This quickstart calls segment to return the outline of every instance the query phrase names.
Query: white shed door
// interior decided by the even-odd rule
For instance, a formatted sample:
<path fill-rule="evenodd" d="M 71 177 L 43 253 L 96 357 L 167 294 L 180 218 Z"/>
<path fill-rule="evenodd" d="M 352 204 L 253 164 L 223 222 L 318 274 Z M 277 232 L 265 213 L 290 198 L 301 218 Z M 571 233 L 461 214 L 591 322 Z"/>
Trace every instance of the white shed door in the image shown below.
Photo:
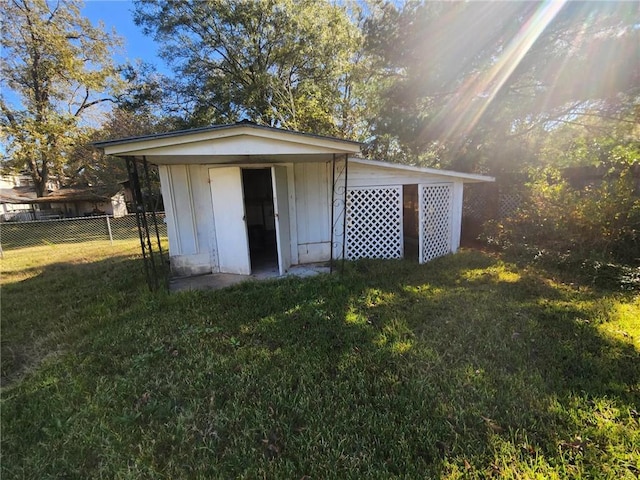
<path fill-rule="evenodd" d="M 274 211 L 276 231 L 276 237 L 279 271 L 280 275 L 284 275 L 288 270 L 291 265 L 290 221 L 289 216 L 288 188 L 287 173 L 286 168 L 281 166 L 273 166 L 271 170 L 272 178 Z"/>
<path fill-rule="evenodd" d="M 432 259 L 452 252 L 452 198 L 453 184 L 424 184 L 419 186 L 419 212 L 420 216 L 419 237 L 420 250 L 419 255 L 419 262 L 423 263 Z"/>
<path fill-rule="evenodd" d="M 213 207 L 220 273 L 244 274 L 249 275 L 251 271 L 247 229 L 245 219 L 245 215 L 241 169 L 237 167 L 225 167 L 209 169 L 209 175 Z"/>

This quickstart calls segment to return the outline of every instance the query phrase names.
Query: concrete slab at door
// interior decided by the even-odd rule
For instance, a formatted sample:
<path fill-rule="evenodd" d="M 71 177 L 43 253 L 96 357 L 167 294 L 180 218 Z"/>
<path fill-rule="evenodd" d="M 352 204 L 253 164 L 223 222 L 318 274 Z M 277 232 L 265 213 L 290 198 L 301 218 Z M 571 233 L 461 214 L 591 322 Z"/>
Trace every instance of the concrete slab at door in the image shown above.
<path fill-rule="evenodd" d="M 246 223 L 241 169 L 237 167 L 209 168 L 209 175 L 211 190 L 220 272 L 249 275 L 251 271 L 249 248 Z"/>
<path fill-rule="evenodd" d="M 279 270 L 280 275 L 284 275 L 288 270 L 291 265 L 290 221 L 289 216 L 288 188 L 287 173 L 286 167 L 278 166 L 272 166 L 272 178 L 276 232 L 277 247 Z"/>

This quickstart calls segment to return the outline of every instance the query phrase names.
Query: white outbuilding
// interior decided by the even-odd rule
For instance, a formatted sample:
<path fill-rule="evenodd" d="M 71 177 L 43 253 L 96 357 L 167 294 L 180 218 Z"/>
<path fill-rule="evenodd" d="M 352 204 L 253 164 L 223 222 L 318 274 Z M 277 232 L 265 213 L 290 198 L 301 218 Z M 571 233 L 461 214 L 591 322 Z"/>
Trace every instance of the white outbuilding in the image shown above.
<path fill-rule="evenodd" d="M 458 250 L 460 239 L 464 183 L 493 181 L 492 177 L 435 169 L 409 166 L 359 158 L 361 143 L 240 122 L 233 124 L 96 143 L 108 155 L 141 160 L 158 165 L 166 217 L 171 269 L 178 276 L 212 273 L 250 274 L 275 266 L 284 275 L 291 266 L 342 259 L 412 257 L 421 263 Z"/>

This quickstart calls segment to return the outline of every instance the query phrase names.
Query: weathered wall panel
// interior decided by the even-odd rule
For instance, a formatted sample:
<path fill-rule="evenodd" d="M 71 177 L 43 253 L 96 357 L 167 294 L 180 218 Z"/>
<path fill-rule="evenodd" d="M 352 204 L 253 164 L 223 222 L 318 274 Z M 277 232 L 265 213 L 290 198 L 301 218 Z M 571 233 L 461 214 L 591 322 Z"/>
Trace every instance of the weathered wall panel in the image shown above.
<path fill-rule="evenodd" d="M 189 172 L 192 194 L 192 203 L 194 210 L 194 215 L 196 222 L 196 235 L 198 247 L 198 254 L 210 257 L 208 263 L 212 270 L 216 272 L 218 263 L 217 256 L 214 217 L 209 180 L 208 166 L 198 165 L 189 165 Z"/>
<path fill-rule="evenodd" d="M 464 184 L 461 182 L 454 182 L 453 186 L 452 205 L 452 242 L 451 246 L 454 253 L 459 249 L 462 223 L 462 218 L 463 198 Z"/>
<path fill-rule="evenodd" d="M 330 186 L 329 165 L 323 161 L 316 163 L 302 163 L 294 165 L 295 189 L 296 221 L 297 228 L 298 258 L 299 263 L 305 263 L 325 261 L 330 258 L 331 217 L 330 202 L 331 191 Z"/>
<path fill-rule="evenodd" d="M 172 272 L 176 275 L 191 275 L 211 272 L 217 264 L 215 254 L 215 236 L 213 224 L 213 213 L 206 169 L 198 165 L 175 165 L 171 166 L 160 166 L 160 173 L 163 197 L 165 205 L 169 245 L 169 252 Z"/>
<path fill-rule="evenodd" d="M 172 178 L 170 174 L 170 167 L 165 165 L 159 165 L 159 173 L 161 185 L 161 189 L 165 210 L 165 219 L 167 226 L 167 230 L 169 245 L 169 256 L 181 255 L 180 237 L 177 230 L 176 215 L 174 206 Z"/>
<path fill-rule="evenodd" d="M 180 238 L 181 255 L 193 255 L 198 253 L 197 237 L 191 191 L 191 181 L 188 166 L 180 165 L 176 165 L 169 168 L 173 186 L 173 199 L 175 219 L 178 234 Z"/>

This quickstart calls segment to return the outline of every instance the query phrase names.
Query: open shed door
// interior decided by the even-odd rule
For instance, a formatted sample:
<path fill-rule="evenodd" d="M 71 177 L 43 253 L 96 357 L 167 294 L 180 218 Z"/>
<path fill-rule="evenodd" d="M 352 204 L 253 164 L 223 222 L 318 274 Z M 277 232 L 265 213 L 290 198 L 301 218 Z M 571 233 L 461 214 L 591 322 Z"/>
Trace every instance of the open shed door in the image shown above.
<path fill-rule="evenodd" d="M 214 219 L 220 272 L 224 273 L 243 274 L 247 275 L 251 274 L 251 269 L 243 193 L 241 169 L 237 167 L 209 168 L 209 175 L 214 215 Z"/>
<path fill-rule="evenodd" d="M 290 221 L 289 216 L 288 187 L 286 167 L 278 166 L 273 166 L 271 171 L 272 175 L 272 179 L 274 204 L 274 211 L 276 231 L 276 237 L 279 272 L 280 275 L 284 275 L 288 270 L 291 265 Z"/>

